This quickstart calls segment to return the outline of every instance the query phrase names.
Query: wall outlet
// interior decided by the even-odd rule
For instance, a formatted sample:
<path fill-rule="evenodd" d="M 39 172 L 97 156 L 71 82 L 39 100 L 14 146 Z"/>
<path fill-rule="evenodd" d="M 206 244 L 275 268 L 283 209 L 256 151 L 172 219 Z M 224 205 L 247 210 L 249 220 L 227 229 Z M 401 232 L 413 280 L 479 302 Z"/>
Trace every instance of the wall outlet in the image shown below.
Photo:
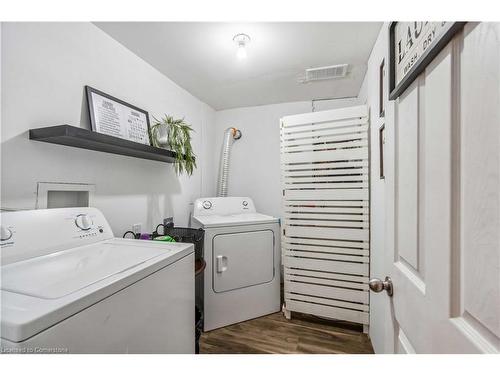
<path fill-rule="evenodd" d="M 137 223 L 132 225 L 132 231 L 135 233 L 141 233 L 142 227 L 142 223 Z"/>

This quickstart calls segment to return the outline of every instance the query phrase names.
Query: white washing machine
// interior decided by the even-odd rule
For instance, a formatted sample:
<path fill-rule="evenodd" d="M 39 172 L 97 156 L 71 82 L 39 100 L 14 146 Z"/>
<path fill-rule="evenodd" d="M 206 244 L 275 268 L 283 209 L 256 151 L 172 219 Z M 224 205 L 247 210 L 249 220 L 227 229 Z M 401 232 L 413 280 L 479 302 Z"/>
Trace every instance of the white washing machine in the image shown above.
<path fill-rule="evenodd" d="M 196 199 L 193 216 L 193 223 L 205 229 L 204 256 L 207 265 L 204 274 L 203 298 L 204 318 L 204 331 L 209 331 L 214 329 L 280 311 L 280 238 L 279 219 L 256 212 L 253 201 L 246 197 L 217 197 Z"/>
<path fill-rule="evenodd" d="M 1 213 L 1 345 L 3 353 L 194 353 L 195 324 L 194 293 L 194 250 L 192 244 L 170 243 L 114 238 L 110 227 L 101 212 L 94 208 L 65 208 Z"/>

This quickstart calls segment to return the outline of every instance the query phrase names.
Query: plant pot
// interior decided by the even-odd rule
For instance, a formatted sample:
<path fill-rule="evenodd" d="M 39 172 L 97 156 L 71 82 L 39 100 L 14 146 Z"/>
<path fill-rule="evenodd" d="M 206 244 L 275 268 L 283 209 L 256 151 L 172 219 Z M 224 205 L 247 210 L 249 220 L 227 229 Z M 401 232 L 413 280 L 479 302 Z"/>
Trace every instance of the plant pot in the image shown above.
<path fill-rule="evenodd" d="M 153 137 L 153 141 L 156 147 L 167 148 L 168 148 L 168 125 L 164 124 L 157 124 L 159 125 L 155 126 Z"/>

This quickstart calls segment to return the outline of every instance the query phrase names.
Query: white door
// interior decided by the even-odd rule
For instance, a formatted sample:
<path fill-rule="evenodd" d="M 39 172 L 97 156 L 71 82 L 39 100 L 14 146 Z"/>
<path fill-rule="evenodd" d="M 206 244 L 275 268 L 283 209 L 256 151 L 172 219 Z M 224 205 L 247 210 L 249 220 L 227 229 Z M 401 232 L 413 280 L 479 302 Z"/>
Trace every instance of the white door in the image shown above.
<path fill-rule="evenodd" d="M 389 324 L 393 327 L 392 348 L 396 353 L 466 353 L 499 352 L 500 345 L 500 25 L 491 23 L 468 23 L 463 31 L 452 40 L 395 103 L 394 126 L 386 129 L 386 196 L 387 228 L 386 237 L 387 273 L 392 279 L 394 293 L 392 298 L 382 293 L 371 298 L 391 298 Z M 371 275 L 383 279 L 384 275 Z"/>

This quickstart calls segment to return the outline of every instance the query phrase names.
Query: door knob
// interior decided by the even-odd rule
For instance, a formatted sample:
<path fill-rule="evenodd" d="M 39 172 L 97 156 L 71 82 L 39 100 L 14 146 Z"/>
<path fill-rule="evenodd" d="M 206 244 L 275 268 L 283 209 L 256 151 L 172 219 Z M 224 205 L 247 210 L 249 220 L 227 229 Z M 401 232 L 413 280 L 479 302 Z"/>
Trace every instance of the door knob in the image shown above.
<path fill-rule="evenodd" d="M 376 293 L 380 293 L 381 291 L 385 290 L 389 296 L 393 296 L 393 286 L 392 281 L 390 277 L 386 276 L 385 280 L 383 281 L 377 278 L 370 279 L 369 284 L 370 289 L 374 292 Z"/>

